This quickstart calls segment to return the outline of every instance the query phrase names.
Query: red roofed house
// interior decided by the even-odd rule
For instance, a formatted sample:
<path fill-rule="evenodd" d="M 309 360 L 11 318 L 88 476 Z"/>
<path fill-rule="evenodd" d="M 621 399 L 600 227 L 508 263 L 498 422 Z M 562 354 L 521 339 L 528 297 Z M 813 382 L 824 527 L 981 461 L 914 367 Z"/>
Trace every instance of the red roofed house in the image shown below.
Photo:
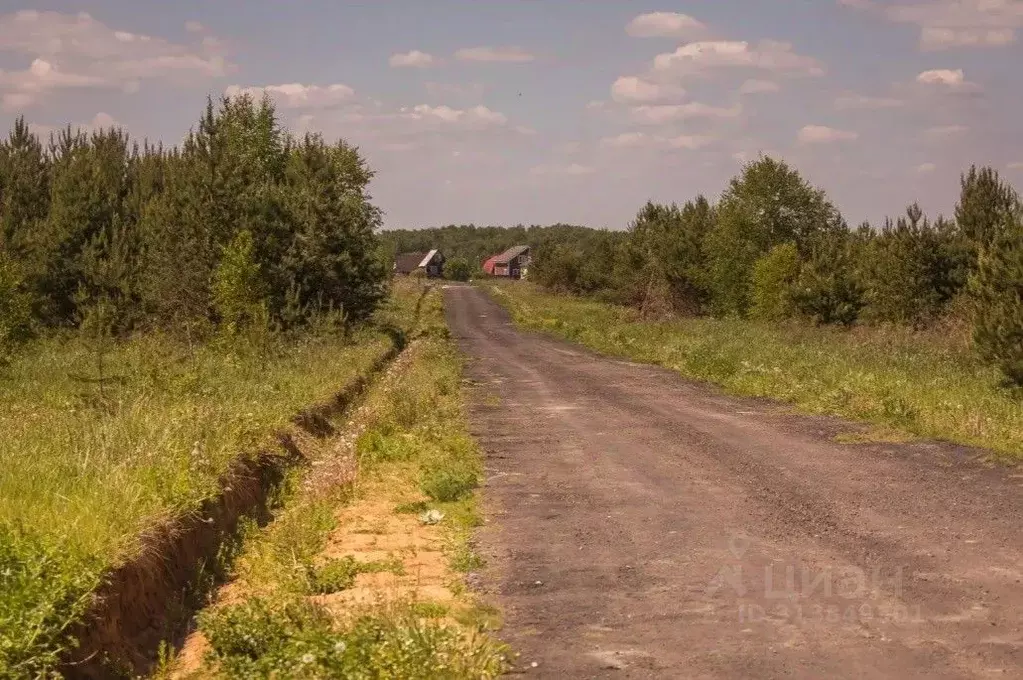
<path fill-rule="evenodd" d="M 517 279 L 525 277 L 531 260 L 529 246 L 516 246 L 492 258 L 493 262 L 493 275 Z"/>
<path fill-rule="evenodd" d="M 482 268 L 485 274 L 490 275 L 494 275 L 495 264 L 498 257 L 501 257 L 498 255 L 494 255 L 485 261 Z"/>

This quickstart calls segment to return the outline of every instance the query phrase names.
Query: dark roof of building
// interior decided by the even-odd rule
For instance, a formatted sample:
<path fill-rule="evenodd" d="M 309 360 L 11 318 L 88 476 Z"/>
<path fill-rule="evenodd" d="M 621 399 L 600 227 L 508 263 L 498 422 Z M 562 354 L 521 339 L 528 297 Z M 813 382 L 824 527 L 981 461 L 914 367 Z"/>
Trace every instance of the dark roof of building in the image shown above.
<path fill-rule="evenodd" d="M 531 249 L 526 245 L 522 245 L 513 247 L 498 255 L 494 261 L 497 264 L 506 264 L 516 257 L 525 253 Z"/>
<path fill-rule="evenodd" d="M 423 260 L 429 254 L 426 252 L 411 252 L 397 255 L 395 259 L 395 271 L 406 274 L 415 271 Z"/>

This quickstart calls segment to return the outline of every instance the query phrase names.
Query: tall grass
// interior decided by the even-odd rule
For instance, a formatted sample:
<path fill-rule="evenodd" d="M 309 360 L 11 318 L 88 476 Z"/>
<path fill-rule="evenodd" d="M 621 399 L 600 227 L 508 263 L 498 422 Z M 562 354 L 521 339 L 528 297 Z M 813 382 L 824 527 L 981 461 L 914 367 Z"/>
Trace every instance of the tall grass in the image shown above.
<path fill-rule="evenodd" d="M 74 340 L 47 340 L 12 366 L 0 380 L 0 432 L 0 522 L 39 535 L 73 553 L 121 553 L 129 549 L 142 529 L 154 519 L 192 508 L 215 491 L 217 478 L 232 458 L 255 450 L 302 408 L 327 398 L 365 371 L 387 350 L 390 341 L 380 333 L 362 332 L 350 341 L 328 336 L 257 344 L 241 340 L 189 349 L 166 337 L 146 336 L 115 347 L 105 361 L 106 383 L 102 397 L 98 384 L 81 379 L 96 376 L 94 352 Z"/>
<path fill-rule="evenodd" d="M 466 542 L 470 529 L 479 522 L 473 495 L 481 469 L 481 452 L 468 433 L 462 412 L 460 359 L 446 336 L 438 291 L 422 300 L 421 318 L 413 342 L 384 379 L 374 385 L 346 429 L 338 432 L 338 447 L 328 440 L 324 447 L 331 452 L 302 484 L 294 483 L 286 503 L 269 526 L 247 537 L 228 598 L 200 615 L 200 629 L 210 644 L 203 667 L 194 671 L 194 677 L 397 678 L 495 678 L 505 670 L 508 650 L 489 636 L 478 606 L 461 600 L 456 607 L 416 598 L 387 599 L 382 588 L 378 603 L 332 607 L 317 597 L 352 588 L 359 573 L 386 571 L 405 575 L 404 561 L 415 559 L 415 549 L 402 549 L 380 562 L 363 562 L 350 555 L 324 560 L 322 554 L 335 528 L 337 509 L 352 500 L 365 523 L 386 522 L 391 503 L 400 503 L 394 513 L 435 511 L 441 519 L 437 531 L 448 536 L 448 560 L 453 582 L 457 571 L 481 566 Z M 358 472 L 354 478 L 335 477 L 323 472 L 338 456 L 354 458 Z M 316 483 L 319 474 L 327 474 L 334 486 Z"/>
<path fill-rule="evenodd" d="M 33 676 L 53 667 L 66 640 L 63 631 L 80 614 L 103 573 L 144 549 L 142 537 L 153 524 L 194 511 L 217 491 L 218 478 L 236 457 L 257 452 L 302 409 L 325 401 L 370 370 L 393 346 L 393 329 L 370 324 L 348 335 L 325 328 L 296 337 L 267 334 L 226 337 L 196 346 L 162 335 L 147 335 L 103 347 L 78 335 L 46 339 L 27 349 L 0 373 L 0 676 Z M 381 314 L 397 324 L 410 317 L 417 301 L 413 291 L 403 290 Z"/>
<path fill-rule="evenodd" d="M 917 332 L 900 328 L 857 328 L 851 331 L 794 324 L 783 325 L 735 319 L 702 318 L 664 322 L 641 321 L 631 309 L 580 299 L 547 294 L 525 283 L 492 287 L 498 300 L 508 307 L 519 325 L 583 344 L 597 351 L 670 368 L 690 378 L 719 384 L 732 394 L 768 397 L 786 401 L 806 412 L 835 415 L 873 423 L 904 433 L 988 448 L 1010 459 L 1023 456 L 1023 398 L 1000 387 L 998 372 L 980 362 L 961 333 Z"/>

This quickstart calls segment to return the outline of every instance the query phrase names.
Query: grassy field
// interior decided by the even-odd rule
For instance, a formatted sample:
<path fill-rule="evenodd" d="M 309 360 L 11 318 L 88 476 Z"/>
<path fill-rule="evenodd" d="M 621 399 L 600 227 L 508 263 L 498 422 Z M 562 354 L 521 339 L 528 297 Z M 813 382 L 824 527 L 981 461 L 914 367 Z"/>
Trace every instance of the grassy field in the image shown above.
<path fill-rule="evenodd" d="M 804 412 L 835 415 L 877 424 L 879 437 L 907 435 L 939 439 L 988 448 L 1011 460 L 1023 456 L 1023 400 L 999 386 L 999 374 L 976 359 L 961 331 L 915 333 L 907 329 L 858 328 L 850 330 L 703 318 L 668 322 L 640 321 L 634 310 L 581 299 L 547 294 L 528 284 L 489 284 L 497 300 L 508 307 L 518 325 L 579 343 L 597 351 L 672 368 L 687 377 L 717 384 L 736 395 L 771 397 L 791 403 Z"/>
<path fill-rule="evenodd" d="M 392 347 L 393 339 L 382 327 L 370 325 L 346 337 L 336 332 L 312 332 L 296 338 L 270 336 L 223 339 L 192 347 L 164 336 L 150 335 L 102 348 L 76 337 L 42 340 L 0 371 L 0 596 L 0 676 L 33 676 L 53 667 L 69 623 L 81 613 L 103 572 L 143 551 L 145 529 L 194 510 L 217 490 L 217 478 L 236 456 L 254 453 L 304 408 L 325 401 L 371 369 Z M 410 318 L 416 300 L 411 291 L 395 300 L 383 314 L 392 319 Z"/>
<path fill-rule="evenodd" d="M 443 323 L 439 290 L 424 299 L 421 324 L 410 345 L 346 423 L 336 423 L 338 435 L 322 442 L 311 469 L 294 473 L 286 499 L 271 525 L 247 536 L 233 582 L 223 589 L 217 603 L 199 617 L 205 652 L 198 664 L 185 658 L 169 666 L 167 675 L 236 678 L 281 677 L 308 678 L 495 678 L 506 667 L 505 650 L 488 635 L 487 624 L 494 615 L 465 592 L 458 572 L 478 568 L 481 562 L 468 545 L 468 533 L 479 521 L 473 493 L 482 472 L 480 451 L 467 432 L 462 412 L 460 359 L 447 338 Z"/>

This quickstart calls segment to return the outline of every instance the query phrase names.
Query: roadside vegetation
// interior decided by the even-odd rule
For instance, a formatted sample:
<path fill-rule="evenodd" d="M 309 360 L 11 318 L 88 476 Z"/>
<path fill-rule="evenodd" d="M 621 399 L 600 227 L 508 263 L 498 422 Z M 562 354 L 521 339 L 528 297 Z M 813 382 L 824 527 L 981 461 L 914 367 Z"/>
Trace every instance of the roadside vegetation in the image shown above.
<path fill-rule="evenodd" d="M 764 157 L 748 164 L 726 187 L 716 205 L 700 195 L 682 205 L 646 204 L 626 232 L 589 231 L 588 236 L 536 247 L 529 277 L 549 290 L 579 295 L 634 308 L 646 319 L 709 317 L 859 329 L 854 338 L 869 345 L 865 328 L 899 328 L 965 331 L 977 356 L 998 370 L 1007 389 L 1023 387 L 1023 211 L 1018 193 L 989 168 L 972 168 L 961 177 L 961 195 L 953 218 L 928 219 L 916 203 L 903 214 L 880 225 L 863 224 L 851 230 L 823 190 L 814 187 L 784 162 Z"/>
<path fill-rule="evenodd" d="M 727 186 L 716 205 L 701 195 L 681 205 L 646 204 L 625 232 L 592 231 L 570 240 L 547 242 L 536 248 L 529 276 L 538 286 L 500 286 L 519 323 L 611 353 L 667 366 L 691 377 L 717 383 L 736 393 L 781 398 L 805 410 L 872 421 L 887 430 L 987 447 L 1016 458 L 1023 453 L 1023 209 L 1019 195 L 990 168 L 972 168 L 961 177 L 961 195 L 953 218 L 928 219 L 915 203 L 901 217 L 850 229 L 827 195 L 781 161 L 766 156 L 748 164 Z"/>
<path fill-rule="evenodd" d="M 940 328 L 922 332 L 898 327 L 841 329 L 790 322 L 779 323 L 733 318 L 700 318 L 659 321 L 643 319 L 636 309 L 580 298 L 548 293 L 526 283 L 496 287 L 497 299 L 509 307 L 519 325 L 588 346 L 596 351 L 671 368 L 690 378 L 718 384 L 733 394 L 774 398 L 791 403 L 805 412 L 843 416 L 879 425 L 871 437 L 890 438 L 907 434 L 981 446 L 1017 459 L 1023 450 L 1023 402 L 1001 387 L 999 372 L 976 356 L 960 330 Z"/>
<path fill-rule="evenodd" d="M 420 326 L 412 333 L 409 347 L 368 394 L 365 401 L 346 423 L 337 422 L 337 435 L 321 442 L 311 468 L 295 472 L 273 523 L 247 537 L 235 570 L 235 580 L 222 590 L 215 604 L 201 615 L 199 633 L 190 640 L 181 659 L 166 672 L 177 677 L 414 678 L 494 678 L 505 669 L 507 651 L 487 634 L 494 614 L 466 591 L 460 572 L 481 566 L 468 541 L 470 530 L 480 522 L 473 494 L 482 473 L 480 452 L 466 431 L 461 404 L 461 364 L 442 323 L 439 290 L 423 299 Z M 204 650 L 202 655 L 188 654 L 189 648 Z"/>
<path fill-rule="evenodd" d="M 37 663 L 52 664 L 52 656 L 67 643 L 60 636 L 89 603 L 89 595 L 105 571 L 146 550 L 145 530 L 192 512 L 219 490 L 218 480 L 232 460 L 271 444 L 273 435 L 288 428 L 290 419 L 305 407 L 325 401 L 368 372 L 391 348 L 391 339 L 379 331 L 364 330 L 347 339 L 337 334 L 305 334 L 302 339 L 232 340 L 227 346 L 215 343 L 191 350 L 164 337 L 146 336 L 119 345 L 104 358 L 104 382 L 90 382 L 97 374 L 95 353 L 75 342 L 48 341 L 23 354 L 9 369 L 0 387 L 0 429 L 0 560 L 0 669 L 32 669 Z"/>
<path fill-rule="evenodd" d="M 36 677 L 54 673 L 74 641 L 68 636 L 94 602 L 94 590 L 113 569 L 150 550 L 153 530 L 193 516 L 218 491 L 220 479 L 232 462 L 277 446 L 275 439 L 301 411 L 325 402 L 367 376 L 394 349 L 415 302 L 395 316 L 377 314 L 389 290 L 374 231 L 381 218 L 365 191 L 372 174 L 355 149 L 344 143 L 328 144 L 314 134 L 297 139 L 281 128 L 271 104 L 242 97 L 209 104 L 181 147 L 173 149 L 134 143 L 118 128 L 87 134 L 68 129 L 40 141 L 21 119 L 0 146 L 0 460 L 0 677 Z"/>

